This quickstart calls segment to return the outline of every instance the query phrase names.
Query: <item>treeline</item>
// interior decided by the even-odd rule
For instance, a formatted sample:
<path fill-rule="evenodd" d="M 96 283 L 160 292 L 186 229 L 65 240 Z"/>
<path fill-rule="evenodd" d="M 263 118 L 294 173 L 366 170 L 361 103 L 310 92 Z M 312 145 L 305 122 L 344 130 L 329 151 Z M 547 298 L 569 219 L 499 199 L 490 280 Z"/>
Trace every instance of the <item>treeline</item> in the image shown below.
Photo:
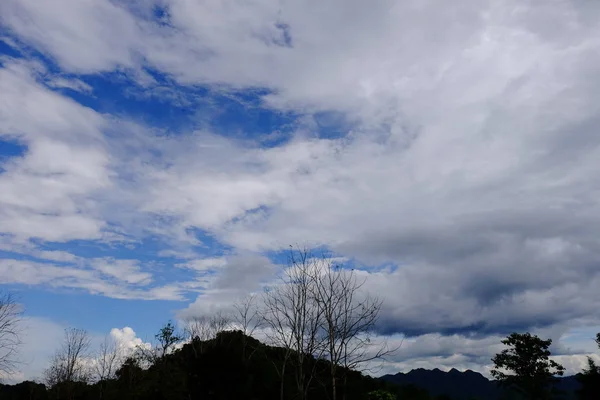
<path fill-rule="evenodd" d="M 282 377 L 281 370 L 287 356 L 287 349 L 265 345 L 239 331 L 222 331 L 213 339 L 206 341 L 195 339 L 179 348 L 159 355 L 149 366 L 146 359 L 138 355 L 127 358 L 116 370 L 113 378 L 90 382 L 80 380 L 81 376 L 74 376 L 72 380 L 59 382 L 49 387 L 31 382 L 0 388 L 0 398 L 12 400 L 21 399 L 39 400 L 66 399 L 73 400 L 102 399 L 106 400 L 117 399 L 240 399 L 259 400 L 296 399 L 303 394 L 298 391 L 299 365 L 290 363 Z M 350 400 L 384 400 L 397 398 L 420 400 L 431 399 L 425 391 L 414 388 L 398 388 L 357 372 L 341 368 L 340 375 L 346 377 L 338 389 L 338 398 Z M 331 379 L 329 362 L 310 357 L 302 365 L 307 376 L 314 370 L 317 374 L 305 392 L 308 398 L 318 400 L 331 399 Z M 165 343 L 172 342 L 171 333 L 172 325 L 166 325 L 158 335 Z M 280 391 L 280 380 L 285 381 L 283 398 Z"/>
<path fill-rule="evenodd" d="M 282 374 L 282 368 L 289 356 L 287 349 L 264 344 L 239 330 L 226 330 L 219 332 L 210 340 L 201 340 L 197 337 L 182 346 L 174 325 L 168 322 L 158 333 L 156 347 L 142 347 L 121 361 L 109 350 L 103 363 L 89 364 L 83 359 L 70 365 L 65 365 L 71 375 L 46 385 L 33 382 L 25 382 L 15 385 L 0 386 L 0 399 L 18 400 L 27 399 L 31 400 L 146 399 L 238 399 L 292 400 L 305 395 L 307 399 L 331 400 L 332 386 L 330 361 L 313 357 L 305 359 L 303 365 L 305 378 L 316 372 L 306 391 L 301 392 L 298 378 L 301 373 L 299 364 L 287 362 L 286 372 Z M 527 333 L 511 335 L 504 341 L 508 348 L 494 357 L 494 374 L 506 389 L 501 399 L 513 400 L 582 399 L 600 399 L 600 371 L 591 359 L 590 367 L 577 376 L 582 385 L 575 398 L 571 393 L 559 393 L 552 384 L 563 369 L 549 358 L 548 346 L 552 343 Z M 422 388 L 395 385 L 340 367 L 337 372 L 340 381 L 337 393 L 338 399 L 351 400 L 451 400 L 449 396 L 432 397 Z M 73 329 L 67 331 L 62 349 L 75 361 L 85 350 L 86 336 L 84 331 Z M 106 374 L 111 376 L 98 380 L 99 374 Z"/>

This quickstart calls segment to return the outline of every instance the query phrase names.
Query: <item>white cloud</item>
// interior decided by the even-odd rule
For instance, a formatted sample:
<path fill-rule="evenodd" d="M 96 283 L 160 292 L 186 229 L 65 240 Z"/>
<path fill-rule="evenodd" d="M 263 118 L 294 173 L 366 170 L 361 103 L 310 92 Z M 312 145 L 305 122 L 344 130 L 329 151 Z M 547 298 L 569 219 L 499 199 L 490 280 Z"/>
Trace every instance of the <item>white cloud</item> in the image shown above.
<path fill-rule="evenodd" d="M 223 312 L 228 313 L 232 311 L 234 304 L 249 294 L 259 291 L 264 285 L 272 280 L 277 268 L 267 257 L 250 254 L 239 254 L 215 259 L 201 260 L 200 266 L 211 267 L 202 271 L 212 273 L 195 281 L 202 290 L 194 302 L 185 309 L 179 312 L 178 316 L 184 319 L 191 316 L 209 316 L 217 312 Z M 199 264 L 193 263 L 194 268 Z M 202 261 L 208 261 L 203 265 Z"/>
<path fill-rule="evenodd" d="M 152 344 L 144 342 L 141 338 L 138 338 L 134 330 L 130 327 L 125 327 L 121 329 L 117 328 L 111 328 L 110 335 L 123 350 L 124 352 L 123 356 L 127 357 L 131 355 L 135 352 L 137 348 L 150 348 Z"/>
<path fill-rule="evenodd" d="M 385 374 L 394 374 L 398 372 L 407 372 L 417 368 L 432 369 L 436 368 L 446 371 L 454 368 L 460 371 L 470 370 L 478 372 L 491 379 L 490 372 L 493 368 L 492 357 L 501 352 L 505 347 L 500 343 L 504 337 L 493 335 L 485 337 L 471 337 L 460 335 L 445 336 L 437 334 L 427 334 L 412 338 L 404 338 L 398 335 L 388 337 L 384 336 L 374 337 L 372 342 L 376 344 L 385 341 L 389 349 L 398 349 L 383 363 L 378 362 L 370 365 L 375 369 L 371 374 L 377 376 Z M 565 376 L 577 374 L 587 367 L 587 356 L 599 362 L 600 358 L 597 349 L 587 352 L 576 351 L 559 354 L 555 352 L 551 358 L 565 367 Z M 565 347 L 570 332 L 556 337 L 553 346 Z M 587 347 L 594 343 L 593 336 L 582 338 L 577 345 Z M 542 331 L 534 331 L 533 333 L 544 339 L 550 338 Z"/>
<path fill-rule="evenodd" d="M 44 318 L 36 317 L 27 317 L 22 320 L 21 335 L 22 344 L 19 348 L 18 358 L 19 362 L 16 366 L 14 373 L 4 379 L 9 382 L 18 382 L 24 380 L 31 380 L 42 381 L 43 377 L 43 373 L 48 364 L 50 358 L 54 353 L 63 338 L 65 327 L 57 323 Z"/>
<path fill-rule="evenodd" d="M 535 7 L 531 2 L 468 1 L 449 8 L 423 1 L 305 1 L 201 2 L 170 0 L 161 2 L 168 16 L 162 25 L 150 20 L 149 7 L 116 2 L 63 0 L 40 6 L 35 0 L 0 2 L 1 20 L 16 36 L 53 57 L 66 72 L 85 73 L 125 70 L 150 89 L 154 84 L 141 67 L 152 67 L 184 84 L 220 84 L 230 87 L 268 87 L 274 91 L 264 98 L 265 104 L 306 114 L 288 143 L 270 149 L 201 131 L 162 138 L 144 128 L 85 108 L 35 82 L 43 67 L 34 63 L 9 61 L 0 69 L 0 134 L 28 145 L 27 154 L 9 161 L 0 177 L 0 228 L 22 242 L 35 237 L 43 240 L 106 239 L 123 232 L 139 239 L 151 231 L 186 255 L 186 246 L 201 245 L 189 229 L 200 228 L 247 258 L 236 263 L 191 259 L 187 267 L 219 270 L 213 279 L 188 284 L 208 289 L 191 308 L 220 306 L 269 275 L 269 263 L 250 252 L 281 249 L 300 242 L 326 246 L 363 264 L 394 263 L 398 269 L 371 274 L 368 286 L 386 299 L 383 321 L 390 331 L 407 329 L 415 334 L 477 330 L 493 334 L 532 327 L 597 324 L 598 242 L 597 160 L 600 155 L 598 134 L 599 7 L 589 2 L 554 2 Z M 25 265 L 21 275 L 4 262 L 13 280 L 49 281 L 51 275 L 69 274 L 86 281 L 80 270 Z M 317 111 L 329 111 L 350 122 L 341 138 L 319 138 Z M 145 280 L 123 269 L 103 266 L 106 273 L 134 284 Z M 176 298 L 178 285 L 152 289 L 155 295 Z M 112 293 L 92 279 L 85 287 L 98 293 Z M 252 283 L 247 287 L 233 284 L 244 276 Z"/>
<path fill-rule="evenodd" d="M 228 263 L 224 257 L 214 257 L 212 258 L 195 259 L 185 263 L 177 264 L 178 267 L 186 268 L 195 270 L 200 271 L 208 271 L 218 269 L 225 266 Z"/>
<path fill-rule="evenodd" d="M 22 62 L 10 62 L 0 69 L 0 135 L 15 139 L 27 145 L 27 153 L 21 157 L 13 158 L 3 166 L 4 171 L 0 176 L 0 224 L 2 231 L 21 239 L 36 238 L 54 241 L 100 238 L 104 222 L 98 218 L 91 196 L 96 191 L 109 188 L 110 182 L 110 173 L 108 169 L 109 156 L 103 149 L 101 131 L 103 120 L 99 115 L 66 98 L 45 89 L 34 81 L 32 65 Z"/>
<path fill-rule="evenodd" d="M 133 61 L 133 55 L 128 47 L 132 44 L 130 40 L 135 29 L 134 21 L 127 12 L 109 2 L 88 0 L 82 1 L 61 0 L 52 4 L 48 3 L 40 4 L 34 0 L 20 1 L 10 0 L 2 3 L 0 10 L 2 21 L 24 39 L 41 46 L 66 67 L 78 71 L 95 71 L 110 70 L 119 65 L 130 65 Z"/>
<path fill-rule="evenodd" d="M 105 275 L 111 276 L 130 284 L 147 285 L 152 281 L 152 274 L 145 272 L 141 272 L 141 269 L 137 260 L 112 259 L 106 258 L 104 259 L 95 259 L 91 261 L 92 267 Z"/>
<path fill-rule="evenodd" d="M 101 295 L 118 299 L 169 300 L 181 300 L 183 291 L 190 290 L 183 285 L 176 283 L 152 287 L 138 287 L 148 283 L 151 275 L 147 273 L 141 273 L 135 268 L 131 271 L 126 270 L 132 266 L 130 262 L 113 261 L 112 264 L 106 264 L 105 260 L 91 260 L 91 263 L 99 265 L 97 269 L 102 275 L 91 269 L 75 266 L 53 265 L 53 264 L 11 259 L 0 259 L 0 282 L 6 284 L 38 285 L 44 287 L 76 289 L 81 289 L 91 294 Z M 126 268 L 121 270 L 118 266 L 123 263 Z M 109 279 L 116 277 L 116 281 Z"/>
<path fill-rule="evenodd" d="M 67 326 L 45 318 L 28 316 L 22 320 L 21 335 L 22 344 L 19 349 L 18 358 L 19 362 L 16 366 L 16 370 L 9 376 L 3 377 L 4 381 L 11 383 L 26 380 L 34 380 L 43 383 L 43 374 L 52 356 L 59 347 L 64 339 L 64 331 Z M 109 335 L 119 347 L 123 359 L 131 355 L 139 347 L 150 348 L 151 344 L 143 341 L 131 327 L 111 328 Z M 104 341 L 104 334 L 97 332 L 88 332 L 91 340 L 88 363 L 92 365 L 94 356 L 99 349 L 100 344 Z"/>
<path fill-rule="evenodd" d="M 46 83 L 51 87 L 56 88 L 64 88 L 69 89 L 80 92 L 86 93 L 90 93 L 94 90 L 91 86 L 79 79 L 73 78 L 70 79 L 62 77 L 55 77 Z"/>

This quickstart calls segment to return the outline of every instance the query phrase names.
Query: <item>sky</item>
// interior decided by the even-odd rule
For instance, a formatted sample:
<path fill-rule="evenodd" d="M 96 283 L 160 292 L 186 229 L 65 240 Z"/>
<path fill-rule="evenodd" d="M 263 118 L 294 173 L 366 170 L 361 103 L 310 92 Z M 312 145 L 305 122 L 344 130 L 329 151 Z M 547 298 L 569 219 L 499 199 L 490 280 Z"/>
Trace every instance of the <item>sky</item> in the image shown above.
<path fill-rule="evenodd" d="M 87 329 L 96 340 L 110 333 L 134 344 L 149 340 L 165 321 L 227 308 L 239 297 L 258 290 L 275 275 L 290 244 L 325 250 L 341 258 L 367 278 L 365 288 L 384 299 L 377 333 L 394 341 L 407 337 L 381 373 L 417 368 L 472 369 L 487 374 L 502 337 L 514 331 L 529 331 L 554 339 L 553 352 L 572 374 L 585 365 L 585 356 L 597 352 L 593 339 L 600 328 L 600 176 L 597 172 L 600 149 L 600 2 L 589 0 L 465 0 L 457 2 L 426 0 L 52 0 L 1 0 L 0 5 L 0 289 L 14 293 L 24 307 L 26 326 L 18 379 L 38 378 L 67 326 Z"/>

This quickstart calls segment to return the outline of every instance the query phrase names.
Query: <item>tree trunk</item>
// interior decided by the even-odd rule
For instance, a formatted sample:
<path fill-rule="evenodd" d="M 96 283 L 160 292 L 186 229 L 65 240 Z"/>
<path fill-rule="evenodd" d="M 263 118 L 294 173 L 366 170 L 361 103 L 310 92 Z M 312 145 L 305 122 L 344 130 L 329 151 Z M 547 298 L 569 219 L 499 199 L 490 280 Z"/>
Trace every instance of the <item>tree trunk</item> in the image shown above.
<path fill-rule="evenodd" d="M 332 363 L 331 369 L 332 389 L 332 400 L 337 400 L 337 392 L 336 375 L 336 371 L 335 364 Z"/>
<path fill-rule="evenodd" d="M 286 364 L 285 361 L 282 367 L 281 373 L 280 392 L 280 400 L 284 400 L 284 390 L 285 374 Z"/>

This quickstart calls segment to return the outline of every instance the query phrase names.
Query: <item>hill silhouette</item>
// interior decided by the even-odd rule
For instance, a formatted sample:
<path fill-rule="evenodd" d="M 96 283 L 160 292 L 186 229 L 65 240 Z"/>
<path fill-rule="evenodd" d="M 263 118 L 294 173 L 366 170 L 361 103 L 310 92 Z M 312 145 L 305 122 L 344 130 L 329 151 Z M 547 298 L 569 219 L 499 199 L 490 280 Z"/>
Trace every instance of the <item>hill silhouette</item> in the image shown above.
<path fill-rule="evenodd" d="M 259 400 L 290 400 L 298 398 L 296 389 L 296 366 L 289 361 L 283 375 L 281 366 L 286 355 L 286 349 L 266 345 L 238 331 L 225 331 L 218 334 L 216 338 L 208 341 L 194 340 L 173 353 L 156 360 L 143 369 L 135 358 L 128 358 L 117 372 L 114 379 L 88 384 L 80 382 L 65 382 L 48 389 L 43 385 L 31 382 L 24 382 L 17 385 L 0 385 L 0 399 L 23 400 L 166 400 L 214 399 L 225 400 L 236 399 Z M 353 400 L 363 400 L 369 398 L 369 393 L 380 390 L 400 394 L 406 399 L 427 399 L 425 391 L 413 388 L 403 389 L 357 372 L 340 368 L 340 399 Z M 307 371 L 314 369 L 317 373 L 307 392 L 307 400 L 330 400 L 330 379 L 328 362 L 312 358 L 303 365 Z M 280 392 L 281 374 L 284 382 L 283 397 Z M 415 398 L 411 393 L 420 396 Z"/>
<path fill-rule="evenodd" d="M 283 375 L 284 391 L 282 396 L 280 390 L 282 365 L 286 354 L 285 349 L 266 345 L 257 340 L 238 331 L 223 331 L 214 339 L 206 341 L 195 340 L 186 344 L 180 349 L 157 360 L 143 368 L 135 358 L 128 358 L 119 369 L 114 379 L 88 384 L 80 382 L 65 382 L 50 388 L 36 382 L 23 382 L 16 385 L 0 385 L 0 399 L 5 400 L 182 400 L 209 399 L 286 400 L 299 399 L 295 390 L 297 369 L 294 364 L 288 364 Z M 406 400 L 494 400 L 515 399 L 497 386 L 496 382 L 489 380 L 479 373 L 468 370 L 463 372 L 453 369 L 449 371 L 417 369 L 408 372 L 374 378 L 360 373 L 342 368 L 339 375 L 340 385 L 339 400 L 375 400 L 392 398 Z M 303 367 L 317 372 L 309 388 L 306 398 L 312 400 L 330 400 L 331 380 L 328 361 L 311 358 Z M 574 391 L 580 386 L 575 377 L 565 377 L 560 380 L 559 387 L 565 390 L 564 400 L 574 398 Z"/>
<path fill-rule="evenodd" d="M 379 378 L 380 380 L 398 385 L 413 385 L 429 392 L 431 396 L 447 396 L 454 400 L 470 400 L 474 399 L 489 400 L 515 399 L 515 395 L 502 388 L 494 381 L 488 379 L 480 373 L 469 370 L 461 372 L 453 368 L 446 373 L 437 368 L 432 370 L 420 369 L 414 369 L 407 373 L 388 374 Z M 576 391 L 580 388 L 580 384 L 577 380 L 577 376 L 566 376 L 558 379 L 557 388 L 563 393 L 557 398 L 566 399 L 574 399 Z"/>

